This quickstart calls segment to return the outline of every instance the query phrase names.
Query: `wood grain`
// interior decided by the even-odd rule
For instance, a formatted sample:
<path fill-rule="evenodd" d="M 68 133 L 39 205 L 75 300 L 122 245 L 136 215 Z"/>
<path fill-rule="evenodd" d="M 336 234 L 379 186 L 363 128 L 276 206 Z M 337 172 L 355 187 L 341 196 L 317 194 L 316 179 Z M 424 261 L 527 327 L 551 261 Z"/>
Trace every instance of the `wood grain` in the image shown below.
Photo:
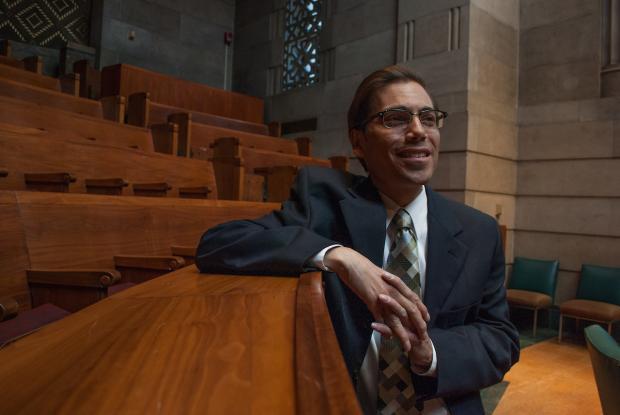
<path fill-rule="evenodd" d="M 58 79 L 50 77 L 8 65 L 0 64 L 0 78 L 14 81 L 41 88 L 47 89 L 53 91 L 60 92 L 60 84 Z"/>
<path fill-rule="evenodd" d="M 0 154 L 0 165 L 12 173 L 0 183 L 0 188 L 17 190 L 25 189 L 24 173 L 33 173 L 68 172 L 78 180 L 70 185 L 70 192 L 86 193 L 85 179 L 108 179 L 111 174 L 132 184 L 137 183 L 166 182 L 174 188 L 168 193 L 172 197 L 178 197 L 178 187 L 207 186 L 214 191 L 209 194 L 209 198 L 217 198 L 217 188 L 211 163 L 199 160 L 188 160 L 169 155 L 107 145 L 89 141 L 80 142 L 47 137 L 45 131 L 34 134 L 22 134 L 11 131 L 3 131 L 0 125 L 0 146 L 3 150 Z"/>
<path fill-rule="evenodd" d="M 102 96 L 118 95 L 129 96 L 135 93 L 148 92 L 152 101 L 181 108 L 257 123 L 263 123 L 263 99 L 211 87 L 206 85 L 175 78 L 171 76 L 124 64 L 105 67 L 102 71 Z"/>
<path fill-rule="evenodd" d="M 297 382 L 300 368 L 295 364 L 306 357 L 310 364 L 316 355 L 299 356 L 297 322 L 301 318 L 308 322 L 307 328 L 321 337 L 331 337 L 331 341 L 319 343 L 330 348 L 322 351 L 326 359 L 316 363 L 322 368 L 331 367 L 330 376 L 345 367 L 332 331 L 311 327 L 316 318 L 308 315 L 310 309 L 296 305 L 306 294 L 297 290 L 298 278 L 202 275 L 192 266 L 131 288 L 54 323 L 0 350 L 0 413 L 108 414 L 113 413 L 181 413 L 188 414 L 247 413 L 308 414 L 321 413 L 318 408 L 329 408 L 328 413 L 358 413 L 354 405 L 339 403 L 354 396 L 349 381 L 336 384 L 332 394 L 336 402 L 322 394 L 309 401 Z M 325 309 L 310 307 L 318 313 L 329 319 Z M 320 389 L 331 388 L 331 384 L 318 385 Z M 315 380 L 323 383 L 327 373 Z M 311 296 L 309 302 L 315 302 L 318 296 Z"/>
<path fill-rule="evenodd" d="M 99 118 L 103 118 L 103 113 L 101 105 L 98 101 L 77 97 L 48 89 L 42 88 L 0 78 L 0 95 L 24 100 L 34 104 L 43 105 L 81 114 Z"/>

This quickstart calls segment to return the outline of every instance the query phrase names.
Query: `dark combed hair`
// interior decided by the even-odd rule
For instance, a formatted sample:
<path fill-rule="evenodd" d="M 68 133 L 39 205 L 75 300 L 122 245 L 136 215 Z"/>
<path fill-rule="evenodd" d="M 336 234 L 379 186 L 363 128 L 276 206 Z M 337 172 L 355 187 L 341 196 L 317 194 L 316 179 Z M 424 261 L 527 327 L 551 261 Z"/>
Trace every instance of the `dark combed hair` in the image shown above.
<path fill-rule="evenodd" d="M 393 65 L 376 71 L 372 73 L 364 79 L 358 87 L 356 91 L 348 111 L 348 127 L 349 131 L 361 127 L 364 121 L 370 116 L 369 112 L 371 103 L 377 92 L 388 85 L 400 82 L 416 82 L 426 90 L 426 85 L 423 79 L 405 67 L 397 65 Z"/>

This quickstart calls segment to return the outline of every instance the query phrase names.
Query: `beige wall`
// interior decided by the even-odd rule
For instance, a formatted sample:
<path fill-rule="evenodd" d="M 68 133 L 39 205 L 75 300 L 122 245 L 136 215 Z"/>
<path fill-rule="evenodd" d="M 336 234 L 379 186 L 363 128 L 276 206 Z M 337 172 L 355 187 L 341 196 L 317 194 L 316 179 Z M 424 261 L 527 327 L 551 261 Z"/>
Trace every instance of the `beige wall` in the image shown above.
<path fill-rule="evenodd" d="M 601 1 L 584 2 L 573 0 L 521 0 L 520 38 L 518 163 L 515 235 L 515 255 L 560 260 L 560 271 L 556 296 L 556 304 L 575 295 L 581 264 L 588 263 L 620 267 L 620 166 L 618 132 L 620 125 L 620 98 L 601 98 Z"/>

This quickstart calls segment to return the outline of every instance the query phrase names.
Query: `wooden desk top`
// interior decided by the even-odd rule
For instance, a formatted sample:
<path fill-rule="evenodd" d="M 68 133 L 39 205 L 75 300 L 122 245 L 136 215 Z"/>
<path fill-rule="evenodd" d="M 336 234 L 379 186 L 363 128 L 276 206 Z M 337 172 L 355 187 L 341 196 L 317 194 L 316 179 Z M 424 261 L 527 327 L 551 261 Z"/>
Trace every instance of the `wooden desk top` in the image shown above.
<path fill-rule="evenodd" d="M 0 413 L 86 413 L 90 414 L 145 413 L 275 413 L 279 414 L 310 413 L 356 413 L 359 409 L 325 306 L 319 273 L 304 274 L 301 278 L 201 275 L 193 265 L 117 294 L 52 324 L 0 350 Z"/>

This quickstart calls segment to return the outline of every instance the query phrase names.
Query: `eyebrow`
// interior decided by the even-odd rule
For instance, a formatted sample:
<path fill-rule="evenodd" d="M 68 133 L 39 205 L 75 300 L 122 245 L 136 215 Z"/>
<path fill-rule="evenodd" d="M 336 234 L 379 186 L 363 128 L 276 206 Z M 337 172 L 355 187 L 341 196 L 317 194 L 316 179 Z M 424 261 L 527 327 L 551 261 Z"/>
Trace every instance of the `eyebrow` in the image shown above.
<path fill-rule="evenodd" d="M 402 110 L 411 111 L 408 107 L 401 105 L 400 106 L 396 106 L 390 107 L 385 108 L 382 112 L 392 110 Z M 435 108 L 427 106 L 422 106 L 424 107 L 419 108 L 417 112 L 428 110 L 435 110 Z"/>

